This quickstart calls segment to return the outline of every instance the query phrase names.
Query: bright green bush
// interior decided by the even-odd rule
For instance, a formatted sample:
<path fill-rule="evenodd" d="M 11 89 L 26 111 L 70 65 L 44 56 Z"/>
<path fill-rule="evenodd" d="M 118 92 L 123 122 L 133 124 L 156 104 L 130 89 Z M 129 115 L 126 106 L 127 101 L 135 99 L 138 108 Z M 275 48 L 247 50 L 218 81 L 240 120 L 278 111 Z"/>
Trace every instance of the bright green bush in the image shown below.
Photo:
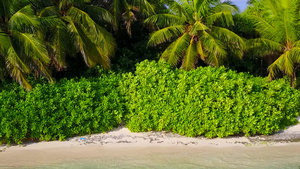
<path fill-rule="evenodd" d="M 0 90 L 0 142 L 7 143 L 13 142 L 20 143 L 26 140 L 63 140 L 70 136 L 104 132 L 120 124 L 122 120 L 125 120 L 127 127 L 134 132 L 155 130 L 159 131 L 164 130 L 190 136 L 204 135 L 209 138 L 222 137 L 243 133 L 247 135 L 262 134 L 267 135 L 293 124 L 297 123 L 296 117 L 299 116 L 300 102 L 300 95 L 298 91 L 291 88 L 282 80 L 268 82 L 262 78 L 254 77 L 244 73 L 239 73 L 223 68 L 204 67 L 188 72 L 171 68 L 167 64 L 145 61 L 137 65 L 135 75 L 131 73 L 121 75 L 102 72 L 100 78 L 76 79 L 68 80 L 64 79 L 54 84 L 43 83 L 35 84 L 33 91 L 27 92 L 16 83 L 1 85 Z"/>
<path fill-rule="evenodd" d="M 123 97 L 120 94 L 118 87 L 121 76 L 112 74 L 104 74 L 99 78 L 62 80 L 54 84 L 37 84 L 35 88 L 30 92 L 26 92 L 20 87 L 14 84 L 8 88 L 7 85 L 5 90 L 0 91 L 0 142 L 8 143 L 13 142 L 20 143 L 25 140 L 31 139 L 36 140 L 63 140 L 70 136 L 104 132 L 118 126 L 121 122 L 125 109 Z"/>
<path fill-rule="evenodd" d="M 223 137 L 243 133 L 247 136 L 257 134 L 267 135 L 293 124 L 297 123 L 296 117 L 299 115 L 300 103 L 299 101 L 300 95 L 298 91 L 291 88 L 285 84 L 284 80 L 278 80 L 269 82 L 265 79 L 248 75 L 244 73 L 239 73 L 223 68 L 206 67 L 191 71 L 174 70 L 166 64 L 146 61 L 138 64 L 135 74 L 127 74 L 124 78 L 121 87 L 127 98 L 129 113 L 126 117 L 125 121 L 127 126 L 130 130 L 135 132 L 155 130 L 159 131 L 163 130 L 170 131 L 191 137 L 194 136 L 204 135 L 209 138 L 218 137 Z"/>

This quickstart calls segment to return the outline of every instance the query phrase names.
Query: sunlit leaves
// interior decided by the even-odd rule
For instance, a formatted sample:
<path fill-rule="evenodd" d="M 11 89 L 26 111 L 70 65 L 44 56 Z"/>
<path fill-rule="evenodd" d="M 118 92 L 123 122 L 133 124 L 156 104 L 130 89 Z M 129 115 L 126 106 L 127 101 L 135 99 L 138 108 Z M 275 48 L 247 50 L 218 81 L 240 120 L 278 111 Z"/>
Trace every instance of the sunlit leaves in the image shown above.
<path fill-rule="evenodd" d="M 190 70 L 197 67 L 198 60 L 201 60 L 210 65 L 218 67 L 221 66 L 226 58 L 228 50 L 232 51 L 233 54 L 240 58 L 242 57 L 245 46 L 244 42 L 239 36 L 224 27 L 234 25 L 232 15 L 237 12 L 236 7 L 227 2 L 222 2 L 218 0 L 197 0 L 193 1 L 185 0 L 180 1 L 171 1 L 168 3 L 171 12 L 167 14 L 157 14 L 152 16 L 145 20 L 145 24 L 150 24 L 155 26 L 159 29 L 153 33 L 149 41 L 149 46 L 154 46 L 166 42 L 172 42 L 166 49 L 160 58 L 173 66 L 178 66 L 181 61 L 181 69 Z M 189 34 L 189 40 L 185 39 L 183 40 L 187 43 L 182 43 L 182 38 L 185 34 Z"/>
<path fill-rule="evenodd" d="M 100 78 L 82 79 L 76 79 L 68 80 L 64 79 L 54 84 L 38 84 L 31 92 L 27 92 L 16 84 L 11 84 L 0 87 L 0 100 L 1 104 L 0 111 L 0 142 L 5 143 L 21 143 L 27 140 L 64 140 L 71 136 L 105 132 L 117 126 L 121 123 L 125 108 L 123 97 L 118 89 L 119 82 L 121 78 L 120 75 L 108 74 L 102 74 Z"/>
<path fill-rule="evenodd" d="M 125 119 L 126 125 L 131 131 L 138 132 L 155 130 L 156 131 L 168 131 L 185 135 L 191 137 L 203 135 L 209 138 L 218 137 L 225 137 L 243 133 L 247 136 L 251 135 L 260 134 L 268 135 L 283 129 L 287 126 L 297 123 L 296 119 L 299 115 L 300 106 L 298 100 L 300 96 L 299 92 L 286 85 L 284 79 L 268 82 L 266 78 L 260 78 L 251 76 L 245 73 L 238 73 L 224 68 L 202 67 L 188 72 L 172 68 L 164 63 L 145 61 L 138 65 L 135 74 L 127 74 L 121 84 L 121 89 L 126 95 L 129 113 Z M 189 43 L 188 49 L 192 49 L 193 43 Z"/>
<path fill-rule="evenodd" d="M 252 19 L 255 24 L 256 31 L 260 34 L 261 38 L 259 39 L 249 41 L 252 48 L 250 48 L 250 52 L 254 54 L 259 54 L 259 56 L 272 56 L 278 58 L 268 67 L 269 73 L 269 78 L 271 79 L 275 78 L 278 73 L 281 72 L 291 77 L 292 84 L 290 85 L 294 86 L 295 72 L 299 64 L 299 56 L 293 51 L 297 51 L 297 43 L 300 39 L 299 24 L 299 17 L 300 19 L 299 10 L 299 0 L 265 0 L 256 2 L 253 7 L 249 8 L 247 16 Z M 255 9 L 257 10 L 250 10 Z"/>
<path fill-rule="evenodd" d="M 171 41 L 173 39 L 171 38 L 175 38 L 182 34 L 185 30 L 185 27 L 182 25 L 173 25 L 175 26 L 170 26 L 159 30 L 153 33 L 148 43 L 149 46 L 155 46 L 165 42 Z"/>

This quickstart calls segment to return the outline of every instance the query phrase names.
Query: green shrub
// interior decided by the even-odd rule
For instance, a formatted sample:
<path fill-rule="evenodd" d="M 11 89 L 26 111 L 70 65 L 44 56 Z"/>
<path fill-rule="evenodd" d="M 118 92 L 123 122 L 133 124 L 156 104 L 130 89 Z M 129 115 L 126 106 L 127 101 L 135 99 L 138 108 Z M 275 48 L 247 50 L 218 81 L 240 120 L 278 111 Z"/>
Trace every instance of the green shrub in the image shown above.
<path fill-rule="evenodd" d="M 204 135 L 209 138 L 222 137 L 243 133 L 247 136 L 257 134 L 271 134 L 297 122 L 296 118 L 299 114 L 300 104 L 299 100 L 300 96 L 299 92 L 286 85 L 284 79 L 268 82 L 262 78 L 254 77 L 244 73 L 239 73 L 223 68 L 217 68 L 207 67 L 187 72 L 173 68 L 163 63 L 145 61 L 137 65 L 136 73 L 123 74 L 123 79 L 120 74 L 106 73 L 102 72 L 99 78 L 64 79 L 54 84 L 42 83 L 37 83 L 31 92 L 27 92 L 15 83 L 1 84 L 0 95 L 0 142 L 8 143 L 12 142 L 21 143 L 26 140 L 62 140 L 72 136 L 104 132 L 118 126 L 124 119 L 128 128 L 134 132 L 154 130 L 158 131 L 165 130 L 189 136 L 195 136 Z"/>
<path fill-rule="evenodd" d="M 121 86 L 122 90 L 126 94 L 129 112 L 125 119 L 127 127 L 132 131 L 137 132 L 154 130 L 159 131 L 163 130 L 170 131 L 191 137 L 194 136 L 204 135 L 209 138 L 218 137 L 223 137 L 243 133 L 247 136 L 257 134 L 267 135 L 293 124 L 297 123 L 296 117 L 299 115 L 300 103 L 299 101 L 300 95 L 298 91 L 291 88 L 285 84 L 284 80 L 278 80 L 270 82 L 263 78 L 254 77 L 244 73 L 239 73 L 223 68 L 206 67 L 191 71 L 174 70 L 167 64 L 145 61 L 137 65 L 137 69 L 134 75 L 130 73 L 124 76 Z"/>
<path fill-rule="evenodd" d="M 8 87 L 0 92 L 0 142 L 8 143 L 12 142 L 21 143 L 25 140 L 29 139 L 36 140 L 63 140 L 70 136 L 104 132 L 118 126 L 121 122 L 125 109 L 123 97 L 120 94 L 118 87 L 121 76 L 112 74 L 104 74 L 99 78 L 62 80 L 54 84 L 37 84 L 35 88 L 30 92 L 26 92 L 20 87 L 12 84 L 9 91 Z"/>

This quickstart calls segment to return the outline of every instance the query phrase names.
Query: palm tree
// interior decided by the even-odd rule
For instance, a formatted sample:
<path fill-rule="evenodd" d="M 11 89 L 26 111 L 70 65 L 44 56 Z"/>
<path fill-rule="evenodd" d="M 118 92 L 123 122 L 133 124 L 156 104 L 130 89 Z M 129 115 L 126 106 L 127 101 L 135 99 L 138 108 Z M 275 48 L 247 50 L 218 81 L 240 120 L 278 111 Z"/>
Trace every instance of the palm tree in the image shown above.
<path fill-rule="evenodd" d="M 234 24 L 232 14 L 238 11 L 236 7 L 227 2 L 222 2 L 219 0 L 181 0 L 180 3 L 173 1 L 169 3 L 170 13 L 164 14 L 157 14 L 152 16 L 145 20 L 145 23 L 148 24 L 157 26 L 159 30 L 153 33 L 148 43 L 149 46 L 155 46 L 167 42 L 172 42 L 163 53 L 160 60 L 165 60 L 166 62 L 175 66 L 181 61 L 181 68 L 185 70 L 190 70 L 195 68 L 196 64 L 199 59 L 212 66 L 218 67 L 223 64 L 223 62 L 227 55 L 227 49 L 235 49 L 231 51 L 239 57 L 242 57 L 242 51 L 244 47 L 244 42 L 239 36 L 224 27 L 225 26 L 229 26 Z"/>
<path fill-rule="evenodd" d="M 140 13 L 139 14 L 147 17 L 152 15 L 155 14 L 154 7 L 146 0 L 107 0 L 106 2 L 110 8 L 114 16 L 114 23 L 116 27 L 114 28 L 117 30 L 120 24 L 121 20 L 123 21 L 126 27 L 127 32 L 131 37 L 131 26 L 134 21 L 137 21 L 137 18 L 136 13 Z"/>
<path fill-rule="evenodd" d="M 251 49 L 256 55 L 261 56 L 275 56 L 276 60 L 268 67 L 269 75 L 269 79 L 271 80 L 280 72 L 287 75 L 291 78 L 291 86 L 295 87 L 296 72 L 300 65 L 300 34 L 299 23 L 300 15 L 299 10 L 300 0 L 265 0 L 263 1 L 257 1 L 253 8 L 261 8 L 258 10 L 251 10 L 254 11 L 259 11 L 259 14 L 257 13 L 248 14 L 249 17 L 252 18 L 255 23 L 255 27 L 256 31 L 260 34 L 260 38 L 250 40 Z"/>
<path fill-rule="evenodd" d="M 34 71 L 36 75 L 42 74 L 48 78 L 51 83 L 52 81 L 51 74 L 47 67 L 50 62 L 46 48 L 42 41 L 36 36 L 37 29 L 40 27 L 40 23 L 38 19 L 35 15 L 34 11 L 30 2 L 34 3 L 34 1 L 24 0 L 1 0 L 0 5 L 0 72 L 2 75 L 7 73 L 24 87 L 28 90 L 30 90 L 31 86 L 26 79 L 26 75 Z"/>
<path fill-rule="evenodd" d="M 66 64 L 65 58 L 67 54 L 75 55 L 77 51 L 81 53 L 87 66 L 92 67 L 98 64 L 102 65 L 107 70 L 110 66 L 110 57 L 114 55 L 116 45 L 113 37 L 105 28 L 99 25 L 110 25 L 114 23 L 113 16 L 108 11 L 101 7 L 92 4 L 92 1 L 84 0 L 53 0 L 48 2 L 47 7 L 44 8 L 36 13 L 43 24 L 43 28 L 40 33 L 40 35 L 47 43 L 47 47 L 51 56 L 53 65 L 55 65 L 58 70 L 65 68 Z"/>

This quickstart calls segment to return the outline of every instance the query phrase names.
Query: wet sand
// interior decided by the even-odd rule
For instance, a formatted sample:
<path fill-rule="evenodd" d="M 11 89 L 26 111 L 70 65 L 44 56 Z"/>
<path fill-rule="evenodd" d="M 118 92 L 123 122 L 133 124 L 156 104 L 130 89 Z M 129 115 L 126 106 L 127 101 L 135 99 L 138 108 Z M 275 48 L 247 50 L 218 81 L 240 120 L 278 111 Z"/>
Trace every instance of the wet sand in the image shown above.
<path fill-rule="evenodd" d="M 31 146 L 25 147 L 12 147 L 3 153 L 0 153 L 0 168 L 19 168 L 23 167 L 30 168 L 44 168 L 57 165 L 52 168 L 70 168 L 74 169 L 79 168 L 127 168 L 141 168 L 142 165 L 145 168 L 258 168 L 288 168 L 300 166 L 300 143 L 291 143 L 286 145 L 252 146 L 237 147 L 235 146 L 225 147 L 209 146 L 164 146 L 155 145 L 141 146 L 126 146 L 122 144 L 115 146 L 111 145 L 107 146 L 93 144 L 77 146 L 61 146 L 63 145 L 40 147 Z"/>

